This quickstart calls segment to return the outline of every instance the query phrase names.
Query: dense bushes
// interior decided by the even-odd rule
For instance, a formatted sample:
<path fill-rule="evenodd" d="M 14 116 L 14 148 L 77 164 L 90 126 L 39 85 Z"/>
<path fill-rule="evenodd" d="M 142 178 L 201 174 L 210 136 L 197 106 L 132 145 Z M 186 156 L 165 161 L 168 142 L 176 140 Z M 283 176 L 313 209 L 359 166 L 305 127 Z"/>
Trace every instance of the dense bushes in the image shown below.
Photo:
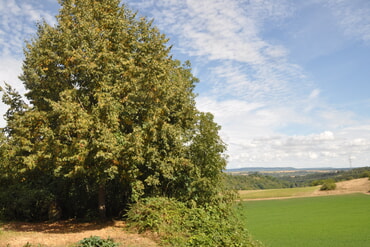
<path fill-rule="evenodd" d="M 83 240 L 79 241 L 78 245 L 75 247 L 118 247 L 119 245 L 119 244 L 114 242 L 113 239 L 107 238 L 109 239 L 101 239 L 100 237 L 96 236 L 92 236 L 88 238 L 84 238 Z"/>
<path fill-rule="evenodd" d="M 146 198 L 133 205 L 127 214 L 128 220 L 131 226 L 141 232 L 149 230 L 158 233 L 163 243 L 172 246 L 256 246 L 251 240 L 247 230 L 243 227 L 232 209 L 231 205 L 226 203 L 215 206 L 193 207 L 189 207 L 182 202 L 167 198 L 159 197 L 153 198 Z"/>
<path fill-rule="evenodd" d="M 257 173 L 251 173 L 253 174 L 243 175 L 232 175 L 226 174 L 225 177 L 224 181 L 225 187 L 226 189 L 235 190 L 248 190 L 263 189 L 267 189 L 286 188 L 291 187 L 291 183 L 281 180 L 278 178 Z"/>
<path fill-rule="evenodd" d="M 325 181 L 324 182 L 321 187 L 320 190 L 324 191 L 325 190 L 334 190 L 336 189 L 336 185 L 334 180 L 330 179 L 329 179 Z"/>
<path fill-rule="evenodd" d="M 48 191 L 44 189 L 31 188 L 21 185 L 14 185 L 0 191 L 0 217 L 3 219 L 15 220 L 38 221 L 47 220 L 49 207 L 54 200 L 54 196 Z"/>

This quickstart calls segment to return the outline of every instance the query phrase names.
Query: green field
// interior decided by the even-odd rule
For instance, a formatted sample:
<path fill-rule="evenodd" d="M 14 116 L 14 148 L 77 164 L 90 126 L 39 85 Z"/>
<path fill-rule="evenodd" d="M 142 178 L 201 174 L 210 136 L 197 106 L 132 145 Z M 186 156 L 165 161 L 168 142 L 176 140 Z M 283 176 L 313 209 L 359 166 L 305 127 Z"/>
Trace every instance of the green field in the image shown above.
<path fill-rule="evenodd" d="M 316 187 L 301 187 L 291 188 L 277 189 L 255 190 L 245 190 L 239 191 L 239 195 L 241 200 L 252 199 L 266 198 L 283 197 L 302 196 L 306 196 L 310 195 L 316 190 L 320 187 L 318 186 L 314 186 Z"/>
<path fill-rule="evenodd" d="M 352 194 L 350 195 L 331 196 L 275 200 L 253 201 L 242 202 L 239 210 L 243 213 L 243 220 L 254 239 L 260 240 L 267 247 L 366 247 L 370 246 L 370 196 L 363 194 Z"/>

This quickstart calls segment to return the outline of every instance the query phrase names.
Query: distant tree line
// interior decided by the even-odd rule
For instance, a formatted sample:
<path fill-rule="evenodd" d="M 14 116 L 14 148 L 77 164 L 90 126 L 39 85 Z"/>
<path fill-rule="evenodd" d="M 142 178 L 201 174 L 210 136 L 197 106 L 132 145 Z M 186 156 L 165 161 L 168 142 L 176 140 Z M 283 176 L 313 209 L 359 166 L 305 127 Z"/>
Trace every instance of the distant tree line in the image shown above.
<path fill-rule="evenodd" d="M 362 168 L 357 168 L 346 170 L 338 170 L 333 172 L 323 173 L 315 173 L 309 174 L 302 176 L 296 176 L 292 177 L 288 176 L 280 177 L 281 180 L 291 183 L 291 185 L 295 187 L 314 186 L 323 184 L 324 181 L 331 179 L 335 182 L 343 181 L 348 180 L 360 178 L 369 177 L 370 173 L 370 167 L 360 167 Z"/>
<path fill-rule="evenodd" d="M 224 183 L 226 189 L 237 190 L 252 190 L 265 189 L 288 188 L 291 186 L 291 183 L 278 178 L 266 175 L 263 175 L 257 172 L 252 173 L 247 175 L 239 175 L 225 174 L 225 178 Z"/>
<path fill-rule="evenodd" d="M 297 176 L 281 176 L 275 177 L 271 175 L 266 175 L 255 172 L 247 174 L 242 175 L 238 175 L 226 173 L 225 176 L 225 180 L 224 184 L 226 189 L 239 190 L 273 189 L 282 188 L 289 188 L 311 186 L 321 185 L 330 180 L 336 182 L 354 179 L 359 178 L 370 177 L 370 167 L 364 167 L 360 168 L 356 168 L 349 170 L 340 170 L 332 172 L 322 173 L 313 173 L 305 175 Z"/>

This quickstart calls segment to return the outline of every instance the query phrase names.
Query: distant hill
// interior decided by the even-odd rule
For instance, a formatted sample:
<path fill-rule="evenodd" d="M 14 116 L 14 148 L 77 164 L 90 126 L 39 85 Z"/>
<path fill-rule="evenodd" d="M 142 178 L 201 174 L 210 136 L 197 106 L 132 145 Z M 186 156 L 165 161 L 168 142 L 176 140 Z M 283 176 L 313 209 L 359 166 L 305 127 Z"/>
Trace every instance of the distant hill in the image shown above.
<path fill-rule="evenodd" d="M 239 168 L 227 169 L 224 171 L 228 173 L 237 172 L 264 172 L 268 171 L 272 172 L 273 171 L 277 172 L 290 171 L 322 171 L 341 170 L 348 170 L 351 168 L 336 168 L 330 167 L 310 168 L 304 168 L 284 167 L 242 167 L 244 168 Z"/>
<path fill-rule="evenodd" d="M 330 167 L 322 168 L 307 168 L 279 167 L 245 167 L 247 168 L 229 169 L 225 170 L 225 187 L 228 189 L 244 190 L 257 189 L 265 189 L 297 187 L 318 185 L 323 183 L 327 179 L 331 179 L 337 182 L 359 178 L 370 177 L 370 167 L 350 168 L 334 168 Z"/>

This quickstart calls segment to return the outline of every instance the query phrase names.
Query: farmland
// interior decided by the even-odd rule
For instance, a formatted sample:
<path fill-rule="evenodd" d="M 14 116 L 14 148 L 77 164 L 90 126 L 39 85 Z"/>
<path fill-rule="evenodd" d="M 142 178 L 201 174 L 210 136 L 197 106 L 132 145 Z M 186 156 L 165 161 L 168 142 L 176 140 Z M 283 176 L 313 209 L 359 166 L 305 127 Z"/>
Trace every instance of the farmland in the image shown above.
<path fill-rule="evenodd" d="M 370 238 L 369 232 L 370 226 L 370 216 L 369 212 L 370 196 L 363 194 L 349 194 L 347 195 L 324 196 L 318 197 L 296 198 L 284 200 L 272 200 L 250 201 L 243 202 L 239 209 L 242 214 L 242 218 L 253 237 L 263 242 L 268 247 L 294 246 L 311 247 L 322 246 L 329 247 L 354 246 L 359 247 L 364 246 L 369 246 Z"/>
<path fill-rule="evenodd" d="M 256 199 L 281 198 L 294 197 L 309 196 L 313 193 L 319 189 L 319 185 L 314 187 L 307 187 L 287 188 L 279 189 L 257 190 L 244 190 L 239 192 L 239 195 L 242 200 Z"/>

